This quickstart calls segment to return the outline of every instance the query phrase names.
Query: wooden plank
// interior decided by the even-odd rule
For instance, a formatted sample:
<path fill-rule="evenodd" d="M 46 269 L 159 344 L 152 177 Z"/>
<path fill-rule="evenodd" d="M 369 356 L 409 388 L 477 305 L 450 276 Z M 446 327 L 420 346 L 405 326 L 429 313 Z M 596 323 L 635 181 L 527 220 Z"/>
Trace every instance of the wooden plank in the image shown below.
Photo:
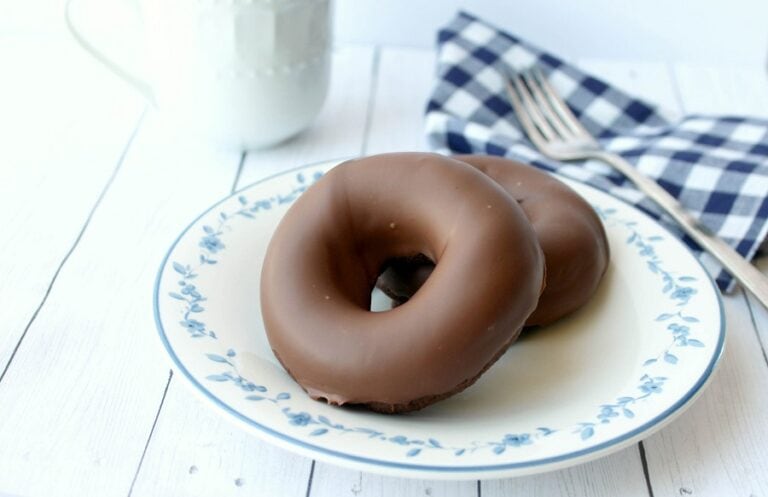
<path fill-rule="evenodd" d="M 648 439 L 645 444 L 653 488 L 656 495 L 687 495 L 710 496 L 735 495 L 762 495 L 768 491 L 768 427 L 761 416 L 768 408 L 768 365 L 743 293 L 738 292 L 724 298 L 728 331 L 728 339 L 720 368 L 706 392 L 686 413 L 658 434 Z M 746 113 L 768 115 L 768 104 L 765 99 L 765 76 L 748 69 L 717 70 L 701 66 L 679 65 L 674 68 L 681 98 L 686 112 L 726 114 Z M 766 316 L 758 311 L 755 316 L 759 323 L 758 328 L 764 329 Z"/>
<path fill-rule="evenodd" d="M 173 379 L 160 416 L 132 491 L 131 496 L 170 495 L 200 496 L 259 495 L 305 496 L 312 461 L 275 447 L 233 426 L 186 391 L 186 385 L 177 385 L 179 380 Z M 371 85 L 371 72 L 374 50 L 370 47 L 341 48 L 335 53 L 332 83 L 326 105 L 313 127 L 283 145 L 269 150 L 249 153 L 243 165 L 237 188 L 242 187 L 269 174 L 300 165 L 330 158 L 360 154 Z"/>
<path fill-rule="evenodd" d="M 644 497 L 648 495 L 645 478 L 640 464 L 637 444 L 617 453 L 589 463 L 564 470 L 538 475 L 501 480 L 483 481 L 482 486 L 482 497 L 520 495 L 530 497 L 548 497 L 558 495 L 573 497 L 583 496 L 588 497 L 597 497 L 601 496 Z"/>
<path fill-rule="evenodd" d="M 435 56 L 433 51 L 403 48 L 385 47 L 381 49 L 369 131 L 366 142 L 366 154 L 401 151 L 427 151 L 428 147 L 425 137 L 423 117 L 432 88 L 435 83 Z"/>
<path fill-rule="evenodd" d="M 0 223 L 0 299 L 14 304 L 0 307 L 0 377 L 32 317 L 42 301 L 57 269 L 73 246 L 90 212 L 115 169 L 145 106 L 143 101 L 94 62 L 67 45 L 35 42 L 30 40 L 9 40 L 0 45 L 0 59 L 3 63 L 0 98 Z"/>
<path fill-rule="evenodd" d="M 173 378 L 140 471 L 130 495 L 166 497 L 176 495 L 188 497 L 199 496 L 258 495 L 271 496 L 305 496 L 311 461 L 268 444 L 247 433 L 201 401 L 180 378 Z"/>
<path fill-rule="evenodd" d="M 405 497 L 476 497 L 478 493 L 478 486 L 476 481 L 446 481 L 397 478 L 350 470 L 318 462 L 315 467 L 315 472 L 309 497 L 386 497 L 390 496 Z"/>
<path fill-rule="evenodd" d="M 151 309 L 151 294 L 158 265 L 173 239 L 193 217 L 230 190 L 241 154 L 215 154 L 201 150 L 167 147 L 151 118 L 144 125 L 113 184 L 92 219 L 77 248 L 62 269 L 46 303 L 22 343 L 0 387 L 0 488 L 21 495 L 77 495 L 123 496 L 127 495 L 169 377 L 167 362 L 156 334 Z"/>

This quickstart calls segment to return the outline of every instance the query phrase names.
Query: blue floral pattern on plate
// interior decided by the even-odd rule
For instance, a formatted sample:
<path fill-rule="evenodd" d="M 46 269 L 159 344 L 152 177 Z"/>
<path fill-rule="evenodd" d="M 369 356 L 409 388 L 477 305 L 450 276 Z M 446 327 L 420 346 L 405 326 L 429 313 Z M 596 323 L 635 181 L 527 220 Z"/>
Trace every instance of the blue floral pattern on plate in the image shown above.
<path fill-rule="evenodd" d="M 170 258 L 160 274 L 175 279 L 176 288 L 164 293 L 169 305 L 175 305 L 179 315 L 178 330 L 193 340 L 210 340 L 210 345 L 203 355 L 210 364 L 210 371 L 198 381 L 238 390 L 243 400 L 280 413 L 287 430 L 299 430 L 301 436 L 309 440 L 324 439 L 332 435 L 358 437 L 396 447 L 402 447 L 402 456 L 408 460 L 417 460 L 432 452 L 448 453 L 456 459 L 483 452 L 498 457 L 516 451 L 525 450 L 553 437 L 573 437 L 575 441 L 586 446 L 607 426 L 622 420 L 629 422 L 635 419 L 638 407 L 663 394 L 670 379 L 670 369 L 678 366 L 683 359 L 680 350 L 712 354 L 712 349 L 701 335 L 702 319 L 690 304 L 696 300 L 703 290 L 711 291 L 711 283 L 698 276 L 680 273 L 666 261 L 658 248 L 668 242 L 664 234 L 646 233 L 644 225 L 631 216 L 625 218 L 623 210 L 590 199 L 607 229 L 624 232 L 624 242 L 645 264 L 645 270 L 656 279 L 660 293 L 666 297 L 669 308 L 653 316 L 654 333 L 662 333 L 669 338 L 663 347 L 642 361 L 640 374 L 632 387 L 619 396 L 596 406 L 591 417 L 560 426 L 533 426 L 523 431 L 502 432 L 492 438 L 469 441 L 465 444 L 447 443 L 435 434 L 414 437 L 369 426 L 361 426 L 333 420 L 331 415 L 310 412 L 305 408 L 296 407 L 295 396 L 283 389 L 275 391 L 268 383 L 243 373 L 238 363 L 239 354 L 231 344 L 225 344 L 208 324 L 206 291 L 198 281 L 199 275 L 215 267 L 228 251 L 228 236 L 247 222 L 280 205 L 289 205 L 323 174 L 321 170 L 306 168 L 295 174 L 293 184 L 285 192 L 250 198 L 246 192 L 210 211 L 184 234 L 185 238 L 196 237 L 197 257 L 193 260 Z"/>

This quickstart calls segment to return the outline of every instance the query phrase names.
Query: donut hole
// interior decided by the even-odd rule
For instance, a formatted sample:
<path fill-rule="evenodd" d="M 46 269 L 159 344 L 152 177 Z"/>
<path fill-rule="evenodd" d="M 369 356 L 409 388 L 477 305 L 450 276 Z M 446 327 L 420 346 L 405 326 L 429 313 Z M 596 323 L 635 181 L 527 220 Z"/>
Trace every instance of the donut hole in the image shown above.
<path fill-rule="evenodd" d="M 379 311 L 388 310 L 403 304 L 416 294 L 429 278 L 435 266 L 435 262 L 423 253 L 419 253 L 413 256 L 394 258 L 387 261 L 379 275 L 372 294 L 372 306 L 371 310 L 375 312 Z M 386 302 L 386 308 L 381 308 L 382 302 Z M 374 309 L 374 297 L 376 301 L 376 309 Z"/>
<path fill-rule="evenodd" d="M 395 307 L 395 302 L 381 290 L 375 286 L 371 293 L 370 310 L 372 312 L 385 312 L 390 310 Z"/>
<path fill-rule="evenodd" d="M 375 411 L 391 413 L 416 410 L 465 389 L 494 362 L 516 337 L 538 299 L 543 278 L 543 256 L 531 226 L 514 200 L 491 180 L 464 163 L 431 154 L 393 154 L 350 161 L 331 170 L 297 199 L 276 228 L 265 256 L 260 283 L 262 316 L 270 346 L 287 371 L 311 396 L 335 405 L 362 404 Z M 371 296 L 377 279 L 399 258 L 415 258 L 424 253 L 435 269 L 409 302 L 388 312 L 371 312 Z"/>

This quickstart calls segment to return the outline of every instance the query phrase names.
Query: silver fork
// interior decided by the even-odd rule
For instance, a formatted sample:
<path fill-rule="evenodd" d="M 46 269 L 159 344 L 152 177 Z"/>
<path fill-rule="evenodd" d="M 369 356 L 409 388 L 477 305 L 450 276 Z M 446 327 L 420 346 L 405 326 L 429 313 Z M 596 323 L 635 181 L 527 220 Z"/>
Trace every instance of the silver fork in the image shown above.
<path fill-rule="evenodd" d="M 768 278 L 695 219 L 665 190 L 654 181 L 639 172 L 619 155 L 601 149 L 597 141 L 582 125 L 540 71 L 536 68 L 517 74 L 512 74 L 507 82 L 507 91 L 514 111 L 526 133 L 537 148 L 547 157 L 560 161 L 597 159 L 615 168 L 631 181 L 640 190 L 667 212 L 697 244 L 713 256 L 746 288 L 768 309 Z"/>

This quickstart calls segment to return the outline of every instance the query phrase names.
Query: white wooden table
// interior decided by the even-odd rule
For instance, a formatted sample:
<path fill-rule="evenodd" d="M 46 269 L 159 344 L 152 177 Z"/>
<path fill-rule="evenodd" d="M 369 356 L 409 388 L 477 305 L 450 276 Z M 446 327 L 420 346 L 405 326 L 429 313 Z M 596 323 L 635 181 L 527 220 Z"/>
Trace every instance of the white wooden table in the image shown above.
<path fill-rule="evenodd" d="M 200 402 L 174 374 L 157 337 L 151 309 L 152 284 L 162 256 L 182 228 L 201 211 L 230 192 L 277 171 L 320 160 L 387 151 L 425 149 L 421 120 L 425 99 L 432 83 L 433 55 L 430 51 L 382 46 L 341 46 L 335 50 L 332 87 L 324 111 L 311 129 L 280 147 L 256 153 L 218 153 L 168 141 L 154 114 L 137 95 L 70 44 L 16 36 L 0 43 L 0 416 L 0 493 L 23 496 L 312 496 L 508 496 L 512 495 L 581 496 L 768 496 L 768 312 L 740 290 L 724 298 L 729 338 L 722 363 L 709 389 L 684 415 L 647 440 L 592 463 L 538 476 L 492 481 L 445 482 L 397 479 L 338 468 L 277 449 L 236 428 Z M 581 66 L 627 89 L 676 111 L 768 115 L 768 88 L 763 70 L 628 61 L 580 60 Z M 757 263 L 768 273 L 768 259 Z"/>

